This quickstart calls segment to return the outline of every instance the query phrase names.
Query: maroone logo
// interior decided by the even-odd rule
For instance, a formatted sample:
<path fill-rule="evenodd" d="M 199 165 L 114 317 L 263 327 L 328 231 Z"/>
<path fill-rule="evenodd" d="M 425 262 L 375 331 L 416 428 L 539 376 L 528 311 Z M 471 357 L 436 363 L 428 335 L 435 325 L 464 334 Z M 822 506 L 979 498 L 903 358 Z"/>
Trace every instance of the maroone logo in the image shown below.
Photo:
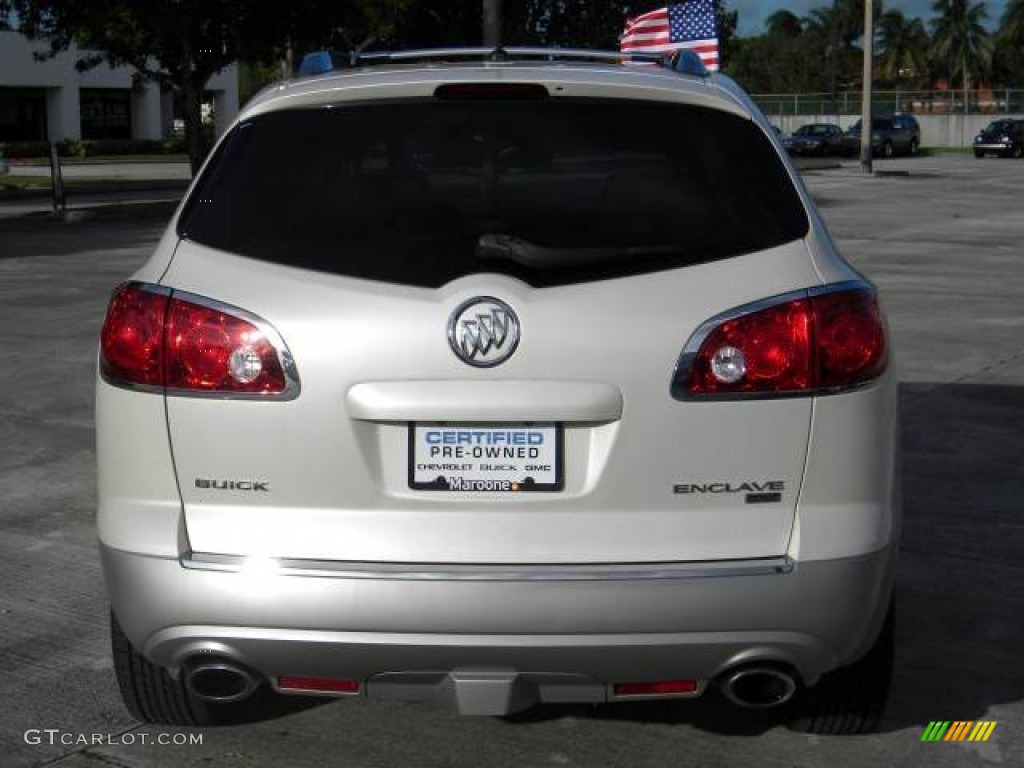
<path fill-rule="evenodd" d="M 954 742 L 970 741 L 979 742 L 988 741 L 998 721 L 931 721 L 926 728 L 921 738 L 921 742 L 935 742 L 939 741 Z"/>
<path fill-rule="evenodd" d="M 457 356 L 468 364 L 478 367 L 490 367 L 500 364 L 510 357 L 519 343 L 520 329 L 518 317 L 509 305 L 493 297 L 477 297 L 461 304 L 451 315 L 448 325 L 448 337 L 450 346 Z"/>

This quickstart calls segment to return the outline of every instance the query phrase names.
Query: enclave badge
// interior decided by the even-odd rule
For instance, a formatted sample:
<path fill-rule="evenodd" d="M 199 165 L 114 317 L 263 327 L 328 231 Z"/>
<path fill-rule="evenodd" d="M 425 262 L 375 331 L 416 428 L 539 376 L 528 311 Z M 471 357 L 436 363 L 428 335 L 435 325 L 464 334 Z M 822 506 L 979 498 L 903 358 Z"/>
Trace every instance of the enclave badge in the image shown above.
<path fill-rule="evenodd" d="M 493 367 L 507 360 L 515 350 L 520 340 L 520 324 L 516 314 L 509 305 L 498 299 L 486 296 L 471 299 L 461 304 L 450 316 L 447 329 L 449 344 L 457 356 L 467 364 L 478 367 Z"/>

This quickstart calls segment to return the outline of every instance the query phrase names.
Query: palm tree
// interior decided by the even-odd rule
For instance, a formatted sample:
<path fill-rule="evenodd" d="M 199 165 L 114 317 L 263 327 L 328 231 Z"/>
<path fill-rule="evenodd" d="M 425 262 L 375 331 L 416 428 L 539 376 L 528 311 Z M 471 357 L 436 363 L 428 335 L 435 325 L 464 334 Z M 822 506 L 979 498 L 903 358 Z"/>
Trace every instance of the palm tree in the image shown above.
<path fill-rule="evenodd" d="M 877 29 L 881 52 L 878 62 L 880 76 L 884 80 L 914 84 L 925 76 L 927 69 L 927 60 L 926 55 L 929 39 L 923 23 L 919 18 L 907 19 L 898 9 L 885 12 L 880 18 Z"/>
<path fill-rule="evenodd" d="M 993 67 L 1006 84 L 1024 81 L 1024 0 L 1010 0 L 1002 18 L 999 32 L 996 36 Z"/>
<path fill-rule="evenodd" d="M 780 38 L 797 38 L 802 34 L 803 30 L 800 18 L 790 11 L 783 9 L 775 12 L 765 19 L 765 26 L 767 34 L 771 37 Z"/>
<path fill-rule="evenodd" d="M 936 16 L 932 21 L 932 53 L 939 66 L 945 69 L 951 86 L 956 77 L 962 77 L 964 98 L 965 113 L 972 73 L 980 76 L 991 62 L 991 39 L 983 25 L 988 16 L 984 1 L 972 4 L 967 0 L 936 0 L 932 6 Z"/>
<path fill-rule="evenodd" d="M 1009 40 L 1015 41 L 1020 46 L 1024 47 L 1024 0 L 1009 0 L 1001 24 L 1001 30 L 1000 34 Z"/>
<path fill-rule="evenodd" d="M 832 0 L 831 7 L 818 8 L 811 11 L 809 15 L 803 19 L 805 30 L 809 38 L 818 40 L 820 47 L 824 52 L 829 78 L 831 98 L 834 104 L 836 98 L 838 77 L 842 66 L 852 48 L 853 42 L 863 34 L 862 22 L 865 0 Z M 875 5 L 873 12 L 877 13 L 880 4 L 879 0 L 871 0 Z"/>

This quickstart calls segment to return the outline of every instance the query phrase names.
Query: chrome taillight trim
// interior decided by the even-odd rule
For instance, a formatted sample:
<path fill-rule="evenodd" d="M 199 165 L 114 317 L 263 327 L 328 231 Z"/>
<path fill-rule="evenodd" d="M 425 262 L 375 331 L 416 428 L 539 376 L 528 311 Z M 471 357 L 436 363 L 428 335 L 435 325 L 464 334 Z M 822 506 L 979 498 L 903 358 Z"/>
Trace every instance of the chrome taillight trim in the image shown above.
<path fill-rule="evenodd" d="M 228 400 L 279 401 L 294 400 L 300 394 L 301 384 L 294 360 L 283 338 L 273 326 L 258 315 L 236 306 L 204 296 L 166 286 L 130 280 L 127 284 L 145 292 L 185 301 L 236 317 L 249 323 L 258 329 L 273 347 L 285 378 L 285 389 L 280 393 L 237 392 L 225 390 L 204 391 L 152 385 L 144 385 L 117 380 L 107 376 L 100 364 L 101 378 L 111 385 L 130 390 L 181 397 Z M 167 320 L 166 316 L 163 321 L 165 331 Z"/>
<path fill-rule="evenodd" d="M 875 287 L 867 280 L 849 280 L 800 289 L 776 295 L 735 307 L 712 317 L 702 323 L 687 340 L 671 374 L 669 390 L 673 399 L 692 402 L 708 402 L 738 400 L 780 399 L 829 395 L 855 390 L 867 386 L 876 381 L 877 376 L 854 385 L 819 388 L 797 391 L 769 392 L 745 392 L 693 395 L 686 390 L 686 384 L 690 378 L 694 361 L 703 343 L 714 329 L 723 323 L 773 307 L 793 301 L 847 291 L 866 291 L 875 293 Z"/>

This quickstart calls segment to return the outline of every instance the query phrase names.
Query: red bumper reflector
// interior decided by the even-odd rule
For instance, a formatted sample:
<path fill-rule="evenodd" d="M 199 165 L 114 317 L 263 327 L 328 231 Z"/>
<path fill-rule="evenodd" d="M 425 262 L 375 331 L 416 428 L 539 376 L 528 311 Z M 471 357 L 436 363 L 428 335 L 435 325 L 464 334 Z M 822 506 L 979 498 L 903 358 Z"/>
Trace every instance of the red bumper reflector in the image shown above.
<path fill-rule="evenodd" d="M 355 693 L 359 691 L 359 682 L 355 680 L 288 676 L 290 677 L 279 677 L 279 688 L 286 690 L 298 690 L 324 692 Z"/>
<path fill-rule="evenodd" d="M 619 683 L 614 685 L 614 696 L 663 695 L 693 693 L 697 692 L 697 680 L 674 680 L 670 681 Z"/>

